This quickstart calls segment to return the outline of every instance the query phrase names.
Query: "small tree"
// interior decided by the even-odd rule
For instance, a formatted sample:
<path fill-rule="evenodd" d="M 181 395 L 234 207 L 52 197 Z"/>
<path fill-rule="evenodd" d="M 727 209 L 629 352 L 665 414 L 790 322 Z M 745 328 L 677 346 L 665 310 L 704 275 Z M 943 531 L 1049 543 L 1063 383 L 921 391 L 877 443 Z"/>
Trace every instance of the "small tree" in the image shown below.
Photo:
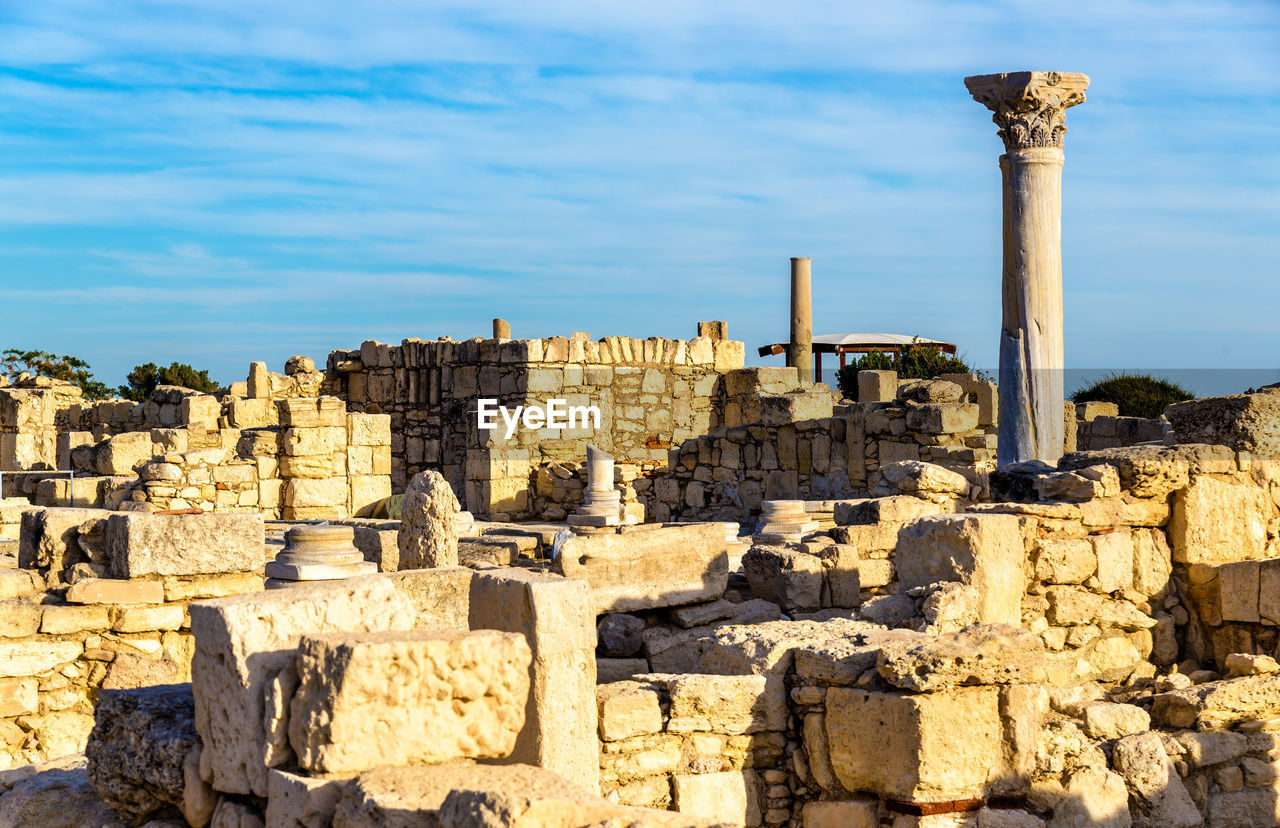
<path fill-rule="evenodd" d="M 1167 405 L 1195 398 L 1193 393 L 1167 380 L 1143 374 L 1116 373 L 1090 386 L 1077 389 L 1070 397 L 1074 403 L 1091 402 L 1110 402 L 1118 405 L 1120 416 L 1139 417 L 1153 419 L 1162 416 Z"/>
<path fill-rule="evenodd" d="M 21 372 L 69 382 L 82 390 L 84 397 L 91 399 L 102 399 L 110 396 L 110 389 L 103 383 L 94 379 L 89 363 L 71 355 L 59 355 L 38 350 L 6 349 L 0 359 L 4 375 L 15 381 Z"/>
<path fill-rule="evenodd" d="M 146 401 L 154 389 L 159 385 L 174 385 L 204 393 L 217 393 L 224 390 L 218 383 L 210 378 L 207 370 L 198 370 L 187 364 L 175 362 L 169 366 L 158 368 L 153 362 L 136 366 L 127 376 L 127 385 L 120 386 L 118 392 L 122 397 L 139 402 Z"/>
<path fill-rule="evenodd" d="M 878 351 L 872 351 L 849 362 L 838 371 L 838 386 L 844 398 L 857 400 L 857 372 L 865 370 L 894 370 L 903 379 L 933 379 L 945 374 L 977 373 L 961 357 L 947 354 L 940 347 L 924 343 L 914 342 L 904 346 L 896 356 Z"/>

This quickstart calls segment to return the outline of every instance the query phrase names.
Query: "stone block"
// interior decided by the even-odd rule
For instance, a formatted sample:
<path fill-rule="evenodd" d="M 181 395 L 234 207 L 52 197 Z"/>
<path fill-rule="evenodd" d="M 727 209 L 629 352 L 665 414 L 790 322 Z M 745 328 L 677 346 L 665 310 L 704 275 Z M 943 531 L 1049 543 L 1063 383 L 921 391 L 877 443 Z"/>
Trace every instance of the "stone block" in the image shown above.
<path fill-rule="evenodd" d="M 94 466 L 99 475 L 132 475 L 136 467 L 151 459 L 154 453 L 150 432 L 125 432 L 109 438 L 94 448 Z"/>
<path fill-rule="evenodd" d="M 877 670 L 884 680 L 897 687 L 918 692 L 931 692 L 963 685 L 1025 684 L 1045 681 L 1045 650 L 1040 638 L 1030 632 L 1006 624 L 974 625 L 959 632 L 936 635 L 905 636 L 897 641 L 884 644 L 877 662 Z"/>
<path fill-rule="evenodd" d="M 985 623 L 1003 623 L 1018 626 L 1021 622 L 1021 600 L 1024 592 L 1023 563 L 1025 552 L 1024 529 L 1020 519 L 1012 515 L 987 514 L 981 515 L 962 514 L 925 517 L 907 525 L 900 533 L 894 563 L 902 589 L 908 589 L 944 581 L 954 581 L 974 586 L 980 593 L 979 619 Z"/>
<path fill-rule="evenodd" d="M 1134 566 L 1134 544 L 1131 532 L 1121 529 L 1113 532 L 1091 536 L 1090 540 L 1094 548 L 1097 565 L 1097 591 L 1108 593 L 1131 589 Z"/>
<path fill-rule="evenodd" d="M 24 600 L 0 600 L 0 638 L 25 638 L 34 634 L 40 629 L 42 610 L 40 605 Z"/>
<path fill-rule="evenodd" d="M 1225 621 L 1256 623 L 1260 621 L 1259 607 L 1260 589 L 1260 561 L 1242 561 L 1241 562 L 1224 564 L 1217 568 L 1221 617 Z"/>
<path fill-rule="evenodd" d="M 194 725 L 194 702 L 190 685 L 180 684 L 125 690 L 103 690 L 99 692 L 95 712 L 95 724 L 86 749 L 89 777 L 95 789 L 115 810 L 137 824 L 183 808 L 185 787 L 184 764 L 189 753 L 199 748 L 199 738 Z"/>
<path fill-rule="evenodd" d="M 328 828 L 334 824 L 333 819 L 337 807 L 352 781 L 348 778 L 338 777 L 313 777 L 272 768 L 268 775 L 268 788 L 269 792 L 265 817 L 265 828 Z"/>
<path fill-rule="evenodd" d="M 14 717 L 37 713 L 39 709 L 38 688 L 38 680 L 34 678 L 5 678 L 0 680 L 0 718 Z"/>
<path fill-rule="evenodd" d="M 83 652 L 83 645 L 77 641 L 44 641 L 10 642 L 0 641 L 0 678 L 36 676 L 76 660 Z"/>
<path fill-rule="evenodd" d="M 871 799 L 858 799 L 835 801 L 816 801 L 805 803 L 802 813 L 803 828 L 877 828 L 880 824 L 880 806 L 878 801 Z"/>
<path fill-rule="evenodd" d="M 353 516 L 368 516 L 374 513 L 375 508 L 392 495 L 391 476 L 371 476 L 353 476 L 348 478 L 350 489 L 350 509 Z"/>
<path fill-rule="evenodd" d="M 316 398 L 294 398 L 277 400 L 276 405 L 279 415 L 279 423 L 282 428 L 345 428 L 347 421 L 346 407 L 342 400 L 336 397 L 320 397 Z"/>
<path fill-rule="evenodd" d="M 1227 483 L 1214 478 L 1196 477 L 1189 486 L 1175 493 L 1168 531 L 1174 561 L 1181 563 L 1219 563 L 1264 558 L 1267 522 L 1274 509 L 1261 489 L 1250 486 Z"/>
<path fill-rule="evenodd" d="M 570 578 L 584 580 L 590 588 L 592 610 L 596 615 L 704 602 L 721 596 L 728 583 L 728 559 L 724 528 L 718 524 L 655 525 L 621 533 L 576 535 L 566 541 L 554 563 L 555 572 Z"/>
<path fill-rule="evenodd" d="M 27 570 L 36 570 L 59 577 L 67 567 L 84 559 L 85 555 L 79 544 L 79 528 L 87 521 L 100 519 L 106 514 L 101 510 L 93 509 L 51 507 L 42 509 L 30 509 L 22 512 L 19 533 L 18 567 Z"/>
<path fill-rule="evenodd" d="M 349 494 L 349 487 L 346 479 L 341 476 L 324 479 L 290 479 L 285 482 L 282 495 L 282 505 L 292 509 L 307 508 L 329 509 L 335 517 L 340 510 L 344 512 Z"/>
<path fill-rule="evenodd" d="M 1175 768 L 1174 762 L 1166 753 L 1161 737 L 1157 733 L 1145 732 L 1126 736 L 1115 743 L 1112 750 L 1112 764 L 1124 779 L 1130 791 L 1130 809 L 1136 828 L 1194 828 L 1204 823 Z"/>
<path fill-rule="evenodd" d="M 391 415 L 375 414 L 351 413 L 346 416 L 348 444 L 352 446 L 389 446 L 391 442 Z"/>
<path fill-rule="evenodd" d="M 607 742 L 663 732 L 663 718 L 657 691 L 637 681 L 622 681 L 617 683 L 599 685 L 596 690 L 600 738 Z"/>
<path fill-rule="evenodd" d="M 1011 774 L 1003 749 L 1004 734 L 999 709 L 999 691 L 992 687 L 959 688 L 930 694 L 910 694 L 829 687 L 826 698 L 826 727 L 832 767 L 841 784 L 848 790 L 873 792 L 887 798 L 921 801 L 937 801 L 983 797 L 1009 783 Z"/>
<path fill-rule="evenodd" d="M 752 770 L 740 770 L 701 774 L 673 774 L 673 809 L 684 815 L 713 819 L 724 823 L 741 824 L 749 827 L 762 825 L 759 790 L 760 786 L 756 772 Z"/>
<path fill-rule="evenodd" d="M 780 605 L 785 611 L 806 611 L 820 609 L 824 573 L 823 560 L 817 556 L 776 546 L 753 546 L 742 558 L 742 566 L 754 596 Z"/>
<path fill-rule="evenodd" d="M 1244 451 L 1262 455 L 1280 454 L 1280 393 L 1256 393 L 1198 399 L 1176 404 L 1166 409 L 1166 415 L 1173 426 L 1178 443 L 1205 443 L 1226 446 L 1235 451 Z"/>
<path fill-rule="evenodd" d="M 100 605 L 82 606 L 45 606 L 41 619 L 41 632 L 50 635 L 68 635 L 81 632 L 106 630 L 111 628 L 110 607 Z"/>
<path fill-rule="evenodd" d="M 909 407 L 907 412 L 906 421 L 908 429 L 929 434 L 955 434 L 974 430 L 978 427 L 979 411 L 977 404 L 965 403 L 933 403 Z"/>
<path fill-rule="evenodd" d="M 328 456 L 345 451 L 347 444 L 347 435 L 345 427 L 290 427 L 282 429 L 280 436 L 281 454 L 288 456 Z"/>
<path fill-rule="evenodd" d="M 302 636 L 297 653 L 298 688 L 290 705 L 289 742 L 302 769 L 315 773 L 354 773 L 382 765 L 437 763 L 456 759 L 505 757 L 514 748 L 516 737 L 524 722 L 524 704 L 529 692 L 530 649 L 521 635 L 488 630 L 469 632 L 442 630 L 312 634 Z"/>
<path fill-rule="evenodd" d="M 388 578 L 375 575 L 328 583 L 306 584 L 284 589 L 197 602 L 189 607 L 195 643 L 192 671 L 197 728 L 203 740 L 202 770 L 218 791 L 267 796 L 267 770 L 292 758 L 285 738 L 289 689 L 297 682 L 293 667 L 296 647 L 303 635 L 335 631 L 359 632 L 410 629 L 414 619 L 414 609 Z"/>
<path fill-rule="evenodd" d="M 164 585 L 160 580 L 137 580 L 103 579 L 91 578 L 76 582 L 67 589 L 65 600 L 69 603 L 77 604 L 162 603 L 166 600 Z"/>
<path fill-rule="evenodd" d="M 666 732 L 673 733 L 707 732 L 729 735 L 750 734 L 768 731 L 781 732 L 786 730 L 788 711 L 784 686 L 781 682 L 770 681 L 763 675 L 737 676 L 694 675 L 647 675 L 638 680 L 660 684 L 666 688 L 670 702 Z"/>
<path fill-rule="evenodd" d="M 1052 584 L 1080 584 L 1097 572 L 1097 556 L 1092 543 L 1086 538 L 1069 538 L 1067 539 L 1043 539 L 1036 542 L 1034 558 L 1034 573 L 1037 580 Z"/>
<path fill-rule="evenodd" d="M 586 583 L 549 574 L 515 569 L 494 569 L 475 572 L 471 580 L 469 626 L 473 629 L 496 629 L 523 634 L 534 656 L 530 674 L 531 689 L 525 712 L 525 722 L 509 761 L 532 764 L 552 770 L 571 781 L 596 791 L 599 772 L 595 661 L 595 618 Z"/>
<path fill-rule="evenodd" d="M 1229 727 L 1237 722 L 1266 719 L 1280 716 L 1280 675 L 1263 675 L 1209 682 L 1183 689 L 1155 694 L 1150 714 L 1156 723 L 1178 728 L 1219 729 Z"/>
<path fill-rule="evenodd" d="M 898 381 L 897 373 L 893 371 L 878 371 L 864 370 L 857 373 L 858 402 L 862 403 L 879 402 L 891 402 L 897 399 Z"/>
<path fill-rule="evenodd" d="M 112 621 L 111 628 L 114 632 L 125 633 L 177 630 L 183 625 L 185 616 L 183 606 L 179 604 L 157 604 L 137 606 L 117 606 L 112 608 Z"/>
<path fill-rule="evenodd" d="M 109 557 L 111 574 L 120 578 L 137 578 L 153 575 L 196 575 L 251 571 L 261 568 L 264 559 L 265 531 L 262 515 L 249 513 L 181 515 L 156 515 L 140 513 L 116 513 L 107 518 L 104 543 Z"/>

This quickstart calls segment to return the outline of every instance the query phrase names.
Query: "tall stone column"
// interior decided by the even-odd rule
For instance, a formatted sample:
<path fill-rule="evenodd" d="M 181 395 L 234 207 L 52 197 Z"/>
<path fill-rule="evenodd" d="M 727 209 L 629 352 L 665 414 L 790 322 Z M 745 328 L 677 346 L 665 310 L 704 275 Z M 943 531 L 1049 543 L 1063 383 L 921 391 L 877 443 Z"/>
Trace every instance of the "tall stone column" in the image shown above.
<path fill-rule="evenodd" d="M 969 76 L 964 82 L 974 99 L 990 108 L 1007 152 L 1000 158 L 1003 186 L 1003 263 L 1002 286 L 1003 322 L 1000 343 L 998 465 L 1037 459 L 1055 465 L 1064 448 L 1064 358 L 1061 253 L 1061 178 L 1066 109 L 1084 102 L 1089 79 L 1084 74 L 1035 71 Z"/>
<path fill-rule="evenodd" d="M 798 368 L 800 383 L 814 383 L 814 366 L 812 344 L 811 265 L 811 257 L 792 257 L 791 262 L 791 310 L 789 352 L 789 364 Z"/>

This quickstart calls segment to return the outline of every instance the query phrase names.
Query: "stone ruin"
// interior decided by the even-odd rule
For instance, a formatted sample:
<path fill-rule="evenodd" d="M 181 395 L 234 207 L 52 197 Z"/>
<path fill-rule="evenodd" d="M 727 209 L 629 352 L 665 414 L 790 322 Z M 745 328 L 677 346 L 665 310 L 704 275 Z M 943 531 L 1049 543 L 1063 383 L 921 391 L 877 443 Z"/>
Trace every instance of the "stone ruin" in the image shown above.
<path fill-rule="evenodd" d="M 515 341 L 495 320 L 495 339 L 418 341 L 333 352 L 323 371 L 297 357 L 278 375 L 259 363 L 221 398 L 161 387 L 147 403 L 86 402 L 70 387 L 38 378 L 0 388 L 0 536 L 18 541 L 0 576 L 0 827 L 117 826 L 248 828 L 415 826 L 735 826 L 949 828 L 1280 826 L 1280 389 L 1179 403 L 1157 420 L 1135 421 L 1097 404 L 1066 406 L 1032 382 L 1001 387 L 969 374 L 906 382 L 889 372 L 862 372 L 857 402 L 842 401 L 800 368 L 743 368 L 744 345 L 710 322 L 691 340 L 574 337 Z M 477 399 L 540 406 L 559 396 L 601 405 L 600 426 L 502 436 L 476 427 Z M 1049 137 L 1025 150 L 1053 150 L 1060 118 L 1038 133 L 992 97 L 1011 153 L 1021 135 Z M 1029 419 L 1002 431 L 1008 397 L 1032 400 Z"/>

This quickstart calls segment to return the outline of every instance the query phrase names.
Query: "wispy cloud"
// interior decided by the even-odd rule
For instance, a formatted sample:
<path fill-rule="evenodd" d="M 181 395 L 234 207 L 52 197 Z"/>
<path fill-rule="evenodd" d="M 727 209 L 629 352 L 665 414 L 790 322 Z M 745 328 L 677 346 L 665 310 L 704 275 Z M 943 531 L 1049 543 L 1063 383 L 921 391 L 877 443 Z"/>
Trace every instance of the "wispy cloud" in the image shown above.
<path fill-rule="evenodd" d="M 1031 1 L 858 4 L 824 0 L 791 7 L 761 0 L 627 4 L 320 0 L 286 6 L 241 0 L 109 4 L 56 0 L 0 10 L 0 154 L 0 284 L 5 302 L 26 312 L 6 317 L 4 344 L 51 347 L 89 357 L 101 375 L 121 374 L 135 362 L 199 356 L 220 376 L 239 378 L 247 361 L 356 345 L 362 338 L 481 334 L 494 314 L 511 318 L 518 334 L 689 335 L 697 318 L 728 318 L 733 334 L 754 344 L 785 335 L 786 257 L 814 255 L 822 330 L 889 329 L 959 341 L 977 361 L 992 364 L 999 311 L 999 143 L 987 113 L 966 96 L 964 74 L 1031 67 L 1086 71 L 1094 77 L 1089 102 L 1068 115 L 1064 240 L 1070 362 L 1212 365 L 1217 357 L 1177 331 L 1237 341 L 1241 353 L 1276 354 L 1280 333 L 1259 309 L 1280 304 L 1274 264 L 1280 243 L 1280 13 L 1273 2 L 1094 0 L 1054 7 Z"/>

